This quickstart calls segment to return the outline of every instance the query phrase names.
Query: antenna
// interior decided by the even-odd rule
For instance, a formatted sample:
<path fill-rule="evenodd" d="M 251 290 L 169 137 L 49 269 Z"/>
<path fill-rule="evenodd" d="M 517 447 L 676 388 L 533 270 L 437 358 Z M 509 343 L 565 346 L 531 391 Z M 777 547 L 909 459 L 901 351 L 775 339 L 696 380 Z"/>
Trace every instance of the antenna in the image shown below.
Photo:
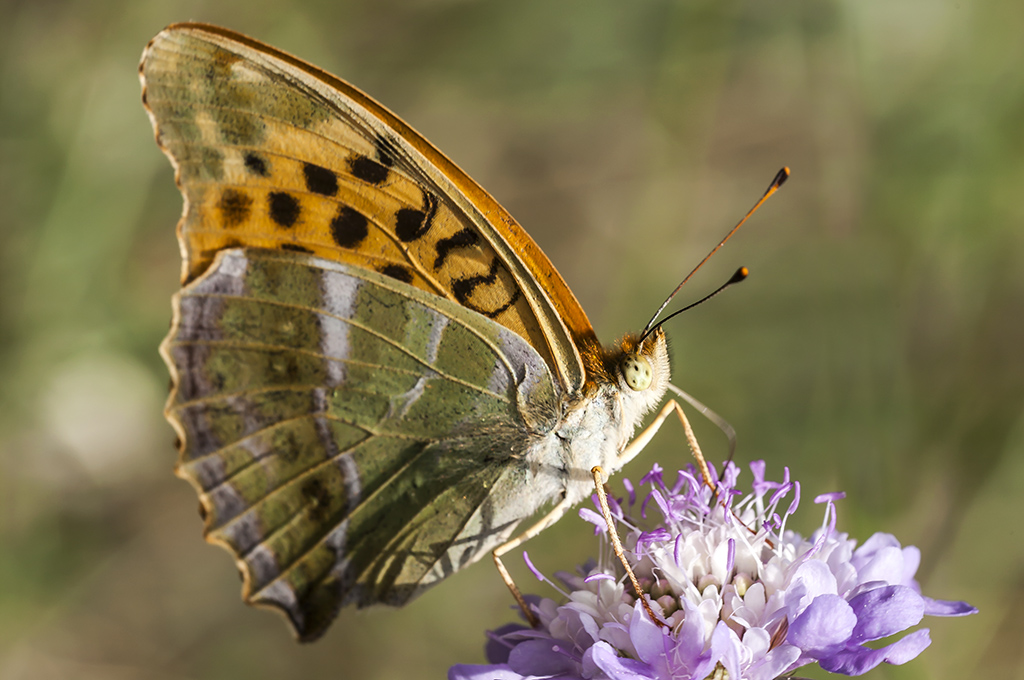
<path fill-rule="evenodd" d="M 746 214 L 726 235 L 693 269 L 672 292 L 657 310 L 645 327 L 641 336 L 645 337 L 651 332 L 658 317 L 664 310 L 683 286 L 733 235 L 789 177 L 790 171 L 788 167 L 783 167 L 778 172 L 763 195 Z M 714 296 L 733 283 L 739 282 L 731 279 L 729 282 L 704 299 L 707 299 Z"/>
<path fill-rule="evenodd" d="M 669 320 L 707 301 L 721 293 L 727 288 L 746 279 L 749 274 L 749 270 L 745 267 L 740 267 L 729 280 L 711 293 L 679 310 L 676 311 L 666 317 L 649 329 L 642 335 L 638 344 L 642 345 L 643 341 L 653 332 L 664 325 Z"/>

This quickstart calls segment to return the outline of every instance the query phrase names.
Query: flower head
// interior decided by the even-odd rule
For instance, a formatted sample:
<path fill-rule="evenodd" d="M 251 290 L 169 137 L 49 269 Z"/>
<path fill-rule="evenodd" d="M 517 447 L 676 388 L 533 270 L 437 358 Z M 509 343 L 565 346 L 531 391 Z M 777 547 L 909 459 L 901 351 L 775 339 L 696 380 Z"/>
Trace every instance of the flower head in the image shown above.
<path fill-rule="evenodd" d="M 902 547 L 895 537 L 878 532 L 861 545 L 836 529 L 836 502 L 843 494 L 824 494 L 814 501 L 825 505 L 823 525 L 807 539 L 785 527 L 800 504 L 800 485 L 785 471 L 782 482 L 766 480 L 763 460 L 750 465 L 753 478 L 749 493 L 737 489 L 740 469 L 728 463 L 713 492 L 697 477 L 693 467 L 679 472 L 670 487 L 658 465 L 640 481 L 649 487 L 636 516 L 637 496 L 627 480 L 628 503 L 610 501 L 613 514 L 626 531 L 627 557 L 659 622 L 650 619 L 606 547 L 601 562 L 587 564 L 575 574 L 557 573 L 567 589 L 562 605 L 547 598 L 529 598 L 541 624 L 536 630 L 514 624 L 493 632 L 486 650 L 490 665 L 455 665 L 449 672 L 449 680 L 606 679 L 616 680 L 716 678 L 771 680 L 812 662 L 831 672 L 857 676 L 882 663 L 901 664 L 914 658 L 930 644 L 928 629 L 919 629 L 880 647 L 866 645 L 916 626 L 924 615 L 959 616 L 977 612 L 967 603 L 932 600 L 922 595 L 914 577 L 921 555 L 915 547 Z M 586 507 L 579 512 L 603 534 L 607 530 L 603 516 Z M 656 525 L 640 529 L 653 507 L 662 518 Z"/>

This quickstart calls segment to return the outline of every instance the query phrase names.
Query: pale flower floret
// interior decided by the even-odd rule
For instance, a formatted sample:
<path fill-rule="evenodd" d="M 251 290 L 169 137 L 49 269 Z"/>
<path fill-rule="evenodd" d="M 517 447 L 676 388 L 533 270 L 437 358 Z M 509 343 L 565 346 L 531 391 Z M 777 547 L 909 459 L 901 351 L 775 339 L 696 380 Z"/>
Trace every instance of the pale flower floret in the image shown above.
<path fill-rule="evenodd" d="M 640 680 L 726 677 L 736 680 L 772 680 L 811 662 L 843 675 L 859 675 L 884 662 L 900 665 L 916 657 L 930 642 L 927 629 L 920 629 L 877 649 L 863 644 L 892 636 L 918 624 L 924 615 L 961 616 L 977 611 L 965 602 L 936 601 L 922 596 L 914 578 L 921 556 L 915 547 L 902 547 L 893 535 L 878 533 L 860 545 L 835 529 L 837 493 L 817 497 L 826 507 L 822 526 L 807 539 L 784 527 L 799 505 L 800 487 L 786 472 L 781 482 L 766 481 L 763 461 L 752 463 L 753 491 L 744 495 L 736 489 L 740 469 L 728 464 L 714 493 L 698 481 L 692 469 L 680 472 L 673 486 L 668 488 L 658 465 L 641 480 L 651 489 L 639 508 L 628 481 L 628 513 L 613 501 L 613 513 L 627 532 L 624 543 L 633 569 L 661 625 L 650 620 L 605 544 L 601 561 L 573 574 L 557 574 L 567 588 L 561 606 L 546 597 L 530 599 L 541 625 L 536 629 L 515 625 L 493 632 L 486 651 L 491 664 L 453 666 L 449 680 L 522 680 L 535 678 Z M 660 523 L 643 531 L 640 527 L 652 507 L 662 515 Z M 580 511 L 603 534 L 605 520 L 591 509 Z"/>

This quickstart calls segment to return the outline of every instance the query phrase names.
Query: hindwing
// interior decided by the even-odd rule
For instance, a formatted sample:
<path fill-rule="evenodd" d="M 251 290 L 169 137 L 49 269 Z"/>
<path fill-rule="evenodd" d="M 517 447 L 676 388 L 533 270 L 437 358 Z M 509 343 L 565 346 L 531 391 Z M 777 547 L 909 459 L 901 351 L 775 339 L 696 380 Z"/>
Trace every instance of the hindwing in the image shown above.
<path fill-rule="evenodd" d="M 510 502 L 502 490 L 524 486 L 523 454 L 527 441 L 555 427 L 559 389 L 541 356 L 509 329 L 458 305 L 369 270 L 301 254 L 253 249 L 219 251 L 208 270 L 175 296 L 173 328 L 161 348 L 175 379 L 167 413 L 184 441 L 177 471 L 199 491 L 208 539 L 230 549 L 244 577 L 244 599 L 282 609 L 305 640 L 319 636 L 343 604 L 401 603 L 498 545 L 531 508 Z"/>

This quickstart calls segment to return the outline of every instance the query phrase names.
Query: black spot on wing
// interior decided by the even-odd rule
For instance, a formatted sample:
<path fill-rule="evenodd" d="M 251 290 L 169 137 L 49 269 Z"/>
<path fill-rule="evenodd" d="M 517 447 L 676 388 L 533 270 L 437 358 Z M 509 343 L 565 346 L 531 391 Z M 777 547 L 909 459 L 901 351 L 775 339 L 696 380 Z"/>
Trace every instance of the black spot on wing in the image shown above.
<path fill-rule="evenodd" d="M 383 183 L 387 178 L 390 171 L 386 166 L 364 155 L 356 155 L 349 159 L 349 170 L 354 177 L 370 184 L 379 185 Z"/>
<path fill-rule="evenodd" d="M 440 268 L 444 263 L 450 253 L 457 248 L 470 247 L 476 245 L 479 241 L 479 235 L 474 231 L 467 228 L 463 228 L 451 236 L 439 240 L 436 245 L 436 251 L 437 255 L 433 266 L 435 270 Z"/>
<path fill-rule="evenodd" d="M 303 170 L 307 187 L 310 192 L 326 196 L 334 196 L 338 190 L 338 184 L 336 174 L 329 169 L 309 163 L 304 163 Z"/>
<path fill-rule="evenodd" d="M 266 160 L 258 154 L 253 152 L 248 152 L 244 158 L 244 164 L 247 170 L 252 174 L 262 177 L 269 177 L 269 172 Z"/>
<path fill-rule="evenodd" d="M 452 291 L 459 303 L 468 308 L 491 318 L 495 318 L 515 304 L 520 295 L 520 290 L 516 287 L 505 303 L 494 309 L 485 309 L 471 302 L 470 298 L 477 287 L 481 285 L 489 285 L 496 282 L 499 268 L 498 259 L 493 259 L 488 274 L 457 279 L 452 282 Z"/>
<path fill-rule="evenodd" d="M 437 198 L 432 194 L 424 191 L 423 198 L 423 210 L 404 208 L 398 211 L 396 217 L 396 234 L 401 241 L 407 243 L 415 240 L 421 237 L 430 229 L 437 210 Z"/>
<path fill-rule="evenodd" d="M 293 226 L 299 217 L 300 211 L 300 206 L 298 200 L 291 195 L 285 192 L 273 192 L 268 195 L 269 212 L 271 219 L 277 224 L 282 227 L 289 228 Z"/>
<path fill-rule="evenodd" d="M 225 225 L 228 228 L 236 227 L 247 220 L 250 214 L 252 201 L 251 197 L 241 191 L 227 187 L 222 193 L 218 203 L 218 207 Z"/>
<path fill-rule="evenodd" d="M 318 522 L 326 519 L 330 509 L 331 501 L 331 493 L 320 479 L 314 477 L 303 483 L 301 490 L 302 495 L 306 505 L 306 510 L 311 521 Z"/>
<path fill-rule="evenodd" d="M 305 253 L 309 254 L 313 254 L 314 251 L 310 249 L 300 245 L 293 243 L 286 242 L 284 243 L 280 243 L 278 247 L 282 250 Z"/>
<path fill-rule="evenodd" d="M 412 272 L 405 266 L 396 264 L 390 264 L 382 266 L 378 270 L 380 273 L 397 280 L 407 283 L 412 283 L 413 279 Z"/>
<path fill-rule="evenodd" d="M 368 236 L 368 221 L 366 217 L 351 207 L 342 205 L 331 223 L 332 236 L 336 244 L 344 248 L 353 248 L 363 241 Z"/>

